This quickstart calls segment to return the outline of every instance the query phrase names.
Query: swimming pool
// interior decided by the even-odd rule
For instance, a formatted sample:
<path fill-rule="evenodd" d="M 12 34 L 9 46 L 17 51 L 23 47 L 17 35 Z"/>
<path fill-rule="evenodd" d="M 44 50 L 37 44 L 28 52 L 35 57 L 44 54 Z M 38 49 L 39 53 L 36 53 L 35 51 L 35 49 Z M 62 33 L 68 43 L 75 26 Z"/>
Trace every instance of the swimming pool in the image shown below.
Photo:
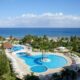
<path fill-rule="evenodd" d="M 35 65 L 37 66 L 32 66 L 31 69 L 31 71 L 36 72 L 40 72 L 38 73 L 43 72 L 47 71 L 48 68 L 46 66 L 40 65 Z"/>
<path fill-rule="evenodd" d="M 11 49 L 11 51 L 15 52 L 13 51 L 18 51 L 22 49 L 24 49 L 24 47 L 20 46 L 13 46 Z"/>
<path fill-rule="evenodd" d="M 30 66 L 31 67 L 31 71 L 36 72 L 43 72 L 47 70 L 47 69 L 53 69 L 64 67 L 67 63 L 68 62 L 64 57 L 56 55 L 48 54 L 50 55 L 46 54 L 46 57 L 50 60 L 48 61 L 41 61 L 42 57 L 42 55 L 28 56 L 30 55 L 22 55 L 21 53 L 17 53 L 17 56 L 24 60 L 26 64 Z M 35 66 L 39 66 L 38 70 L 39 69 L 41 69 L 36 71 L 35 69 L 38 67 L 32 67 Z M 43 66 L 45 66 L 47 68 L 46 70 Z M 25 53 L 24 52 L 24 54 L 25 54 Z"/>
<path fill-rule="evenodd" d="M 19 52 L 21 53 L 17 53 L 18 58 L 19 57 L 22 56 L 26 56 L 29 55 L 25 53 L 27 52 Z"/>

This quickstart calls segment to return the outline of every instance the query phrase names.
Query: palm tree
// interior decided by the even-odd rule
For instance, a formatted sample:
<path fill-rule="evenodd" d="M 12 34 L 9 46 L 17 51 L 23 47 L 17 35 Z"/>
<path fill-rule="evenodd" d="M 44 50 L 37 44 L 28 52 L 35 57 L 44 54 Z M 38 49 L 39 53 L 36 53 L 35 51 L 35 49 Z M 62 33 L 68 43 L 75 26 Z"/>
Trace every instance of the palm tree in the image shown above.
<path fill-rule="evenodd" d="M 42 53 L 42 61 L 45 57 L 44 51 L 45 53 L 48 49 L 48 44 L 44 41 L 42 41 L 40 45 L 40 49 Z"/>
<path fill-rule="evenodd" d="M 43 61 L 44 53 L 43 46 L 40 46 L 40 50 L 42 53 L 42 59 Z"/>
<path fill-rule="evenodd" d="M 23 44 L 28 43 L 30 43 L 30 45 L 33 40 L 34 36 L 30 35 L 26 35 L 22 40 L 21 38 L 21 41 Z"/>

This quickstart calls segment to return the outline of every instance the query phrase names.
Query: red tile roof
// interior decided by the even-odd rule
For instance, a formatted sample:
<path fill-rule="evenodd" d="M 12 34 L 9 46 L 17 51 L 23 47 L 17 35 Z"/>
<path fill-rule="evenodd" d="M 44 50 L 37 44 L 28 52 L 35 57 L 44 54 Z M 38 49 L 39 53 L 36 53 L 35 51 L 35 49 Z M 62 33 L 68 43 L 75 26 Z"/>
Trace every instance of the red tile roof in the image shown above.
<path fill-rule="evenodd" d="M 10 42 L 5 42 L 4 44 L 3 42 L 3 47 L 8 49 L 12 48 L 12 44 L 8 43 Z"/>

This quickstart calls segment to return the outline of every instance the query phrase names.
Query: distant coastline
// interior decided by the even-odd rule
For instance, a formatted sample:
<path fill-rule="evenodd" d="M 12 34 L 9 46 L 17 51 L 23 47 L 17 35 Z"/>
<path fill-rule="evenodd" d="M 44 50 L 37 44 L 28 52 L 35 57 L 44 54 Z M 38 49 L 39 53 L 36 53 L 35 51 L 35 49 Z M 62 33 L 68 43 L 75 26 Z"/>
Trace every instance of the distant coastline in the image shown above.
<path fill-rule="evenodd" d="M 9 35 L 16 37 L 21 38 L 25 36 L 26 35 L 31 34 L 29 35 L 34 35 L 41 36 L 46 35 L 50 37 L 65 37 L 76 36 L 74 35 L 79 36 L 80 36 L 80 28 L 0 28 L 0 36 L 7 37 L 11 36 Z"/>

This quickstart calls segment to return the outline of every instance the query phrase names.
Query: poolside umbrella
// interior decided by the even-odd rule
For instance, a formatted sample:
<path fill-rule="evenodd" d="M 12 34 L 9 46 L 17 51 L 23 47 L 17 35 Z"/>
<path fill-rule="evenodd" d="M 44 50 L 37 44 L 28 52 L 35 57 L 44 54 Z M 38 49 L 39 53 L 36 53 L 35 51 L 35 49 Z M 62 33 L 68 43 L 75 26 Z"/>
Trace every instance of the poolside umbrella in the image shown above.
<path fill-rule="evenodd" d="M 65 47 L 59 47 L 54 50 L 57 51 L 64 53 L 69 52 L 69 50 Z"/>

